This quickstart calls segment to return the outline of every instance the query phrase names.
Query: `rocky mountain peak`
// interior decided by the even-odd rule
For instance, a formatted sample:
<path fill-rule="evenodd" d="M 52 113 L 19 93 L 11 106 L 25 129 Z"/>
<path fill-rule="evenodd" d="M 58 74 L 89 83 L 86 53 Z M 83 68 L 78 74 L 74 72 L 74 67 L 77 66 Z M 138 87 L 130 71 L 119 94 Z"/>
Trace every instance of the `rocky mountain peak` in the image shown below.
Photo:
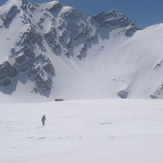
<path fill-rule="evenodd" d="M 119 28 L 123 28 L 124 32 L 125 30 L 125 35 L 129 37 L 131 37 L 134 33 L 136 30 L 140 30 L 134 25 L 135 24 L 131 21 L 125 16 L 119 12 L 114 9 L 113 9 L 109 12 L 102 12 L 97 15 L 93 16 L 92 18 L 97 24 L 98 28 L 106 28 L 110 30 L 116 29 Z"/>
<path fill-rule="evenodd" d="M 3 39 L 8 41 L 9 45 L 8 49 L 10 49 L 8 53 L 3 55 L 9 55 L 8 60 L 6 60 L 0 64 L 0 87 L 4 87 L 2 92 L 6 92 L 4 88 L 10 86 L 14 80 L 19 80 L 19 74 L 23 74 L 33 85 L 31 91 L 33 93 L 37 93 L 42 95 L 49 96 L 53 87 L 53 79 L 55 79 L 56 71 L 53 63 L 55 63 L 54 56 L 71 59 L 71 58 L 75 58 L 82 60 L 87 57 L 87 53 L 91 46 L 98 44 L 100 39 L 104 39 L 101 31 L 105 31 L 105 38 L 108 38 L 111 31 L 120 28 L 122 34 L 130 38 L 138 28 L 126 17 L 114 9 L 107 13 L 103 12 L 95 16 L 90 17 L 72 7 L 64 6 L 58 1 L 54 1 L 42 4 L 37 4 L 21 0 L 9 0 L 4 6 L 0 8 L 0 33 L 5 31 L 6 35 Z M 3 47 L 1 47 L 0 51 L 3 51 Z M 11 94 L 16 90 L 12 90 Z M 9 73 L 10 69 L 12 74 Z"/>

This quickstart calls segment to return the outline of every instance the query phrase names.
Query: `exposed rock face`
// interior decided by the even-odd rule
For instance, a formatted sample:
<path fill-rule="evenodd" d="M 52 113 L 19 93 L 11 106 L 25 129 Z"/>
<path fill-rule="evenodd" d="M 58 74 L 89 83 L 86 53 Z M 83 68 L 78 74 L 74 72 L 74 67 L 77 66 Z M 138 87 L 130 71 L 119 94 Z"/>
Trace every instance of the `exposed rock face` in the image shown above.
<path fill-rule="evenodd" d="M 128 92 L 126 90 L 122 90 L 117 93 L 117 94 L 120 98 L 125 99 L 127 98 L 128 94 Z"/>
<path fill-rule="evenodd" d="M 132 22 L 125 16 L 115 10 L 111 10 L 110 12 L 106 13 L 103 12 L 97 15 L 92 17 L 95 22 L 96 20 L 97 25 L 100 30 L 107 29 L 111 30 L 119 28 L 123 28 L 122 31 L 123 32 L 124 32 L 127 37 L 131 37 L 138 28 L 135 26 L 133 22 Z"/>
<path fill-rule="evenodd" d="M 162 98 L 163 96 L 163 85 L 162 83 L 160 87 L 159 85 L 159 87 L 155 92 L 154 90 L 153 94 L 150 95 L 151 98 L 154 99 Z"/>
<path fill-rule="evenodd" d="M 1 17 L 3 21 L 4 27 L 9 28 L 10 25 L 16 16 L 20 11 L 16 6 L 12 6 L 9 11 L 5 13 L 2 15 L 1 16 Z"/>
<path fill-rule="evenodd" d="M 50 92 L 52 87 L 52 79 L 55 74 L 55 71 L 53 66 L 50 60 L 43 55 L 41 54 L 35 58 L 34 59 L 35 63 L 40 63 L 40 62 L 43 64 L 37 64 L 39 65 L 33 64 L 31 65 L 30 70 L 28 74 L 30 80 L 34 80 L 32 81 L 35 82 L 35 86 L 33 90 L 34 90 L 35 93 L 39 93 L 43 95 L 49 95 Z"/>
<path fill-rule="evenodd" d="M 11 78 L 14 78 L 17 74 L 18 73 L 16 69 L 7 61 L 5 62 L 4 63 L 0 65 L 0 86 L 5 86 L 5 87 L 11 84 Z"/>

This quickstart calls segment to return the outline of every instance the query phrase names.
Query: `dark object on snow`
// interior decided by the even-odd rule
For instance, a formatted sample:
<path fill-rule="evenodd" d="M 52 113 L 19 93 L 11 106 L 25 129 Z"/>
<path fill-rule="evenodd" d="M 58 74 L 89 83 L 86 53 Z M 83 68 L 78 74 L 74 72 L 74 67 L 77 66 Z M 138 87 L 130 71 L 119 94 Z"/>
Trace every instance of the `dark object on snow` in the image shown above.
<path fill-rule="evenodd" d="M 55 101 L 65 101 L 62 99 L 55 99 Z"/>
<path fill-rule="evenodd" d="M 41 119 L 43 127 L 45 124 L 45 122 L 46 118 L 44 114 L 42 118 Z"/>
<path fill-rule="evenodd" d="M 125 99 L 127 98 L 128 94 L 128 92 L 126 90 L 122 90 L 117 93 L 117 94 L 120 98 Z"/>

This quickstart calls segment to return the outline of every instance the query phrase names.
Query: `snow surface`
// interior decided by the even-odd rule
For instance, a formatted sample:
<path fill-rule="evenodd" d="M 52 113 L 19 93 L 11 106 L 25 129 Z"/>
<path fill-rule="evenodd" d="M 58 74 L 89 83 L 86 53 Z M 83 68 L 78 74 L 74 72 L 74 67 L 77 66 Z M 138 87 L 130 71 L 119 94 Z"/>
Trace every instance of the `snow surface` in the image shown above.
<path fill-rule="evenodd" d="M 100 100 L 81 100 L 44 103 L 22 103 L 16 104 L 12 103 L 0 104 L 0 112 L 1 116 L 0 121 L 0 163 L 55 163 L 125 163 L 163 163 L 163 100 L 110 100 L 102 99 Z M 45 114 L 47 118 L 46 126 L 41 126 L 41 117 Z"/>

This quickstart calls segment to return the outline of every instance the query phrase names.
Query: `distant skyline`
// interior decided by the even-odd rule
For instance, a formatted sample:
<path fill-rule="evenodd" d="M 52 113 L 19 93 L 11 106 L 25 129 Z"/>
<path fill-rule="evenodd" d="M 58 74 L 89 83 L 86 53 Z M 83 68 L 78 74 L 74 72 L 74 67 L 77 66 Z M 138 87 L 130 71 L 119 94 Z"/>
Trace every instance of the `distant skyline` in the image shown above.
<path fill-rule="evenodd" d="M 150 26 L 156 24 L 163 23 L 163 0 L 59 0 L 61 4 L 65 6 L 69 6 L 73 7 L 87 15 L 90 16 L 96 15 L 101 12 L 108 12 L 112 9 L 114 9 L 118 11 L 128 17 L 138 28 L 142 29 Z M 50 0 L 27 0 L 25 1 L 36 3 L 44 3 L 52 1 Z M 0 0 L 0 5 L 1 5 L 5 4 L 8 0 Z"/>

